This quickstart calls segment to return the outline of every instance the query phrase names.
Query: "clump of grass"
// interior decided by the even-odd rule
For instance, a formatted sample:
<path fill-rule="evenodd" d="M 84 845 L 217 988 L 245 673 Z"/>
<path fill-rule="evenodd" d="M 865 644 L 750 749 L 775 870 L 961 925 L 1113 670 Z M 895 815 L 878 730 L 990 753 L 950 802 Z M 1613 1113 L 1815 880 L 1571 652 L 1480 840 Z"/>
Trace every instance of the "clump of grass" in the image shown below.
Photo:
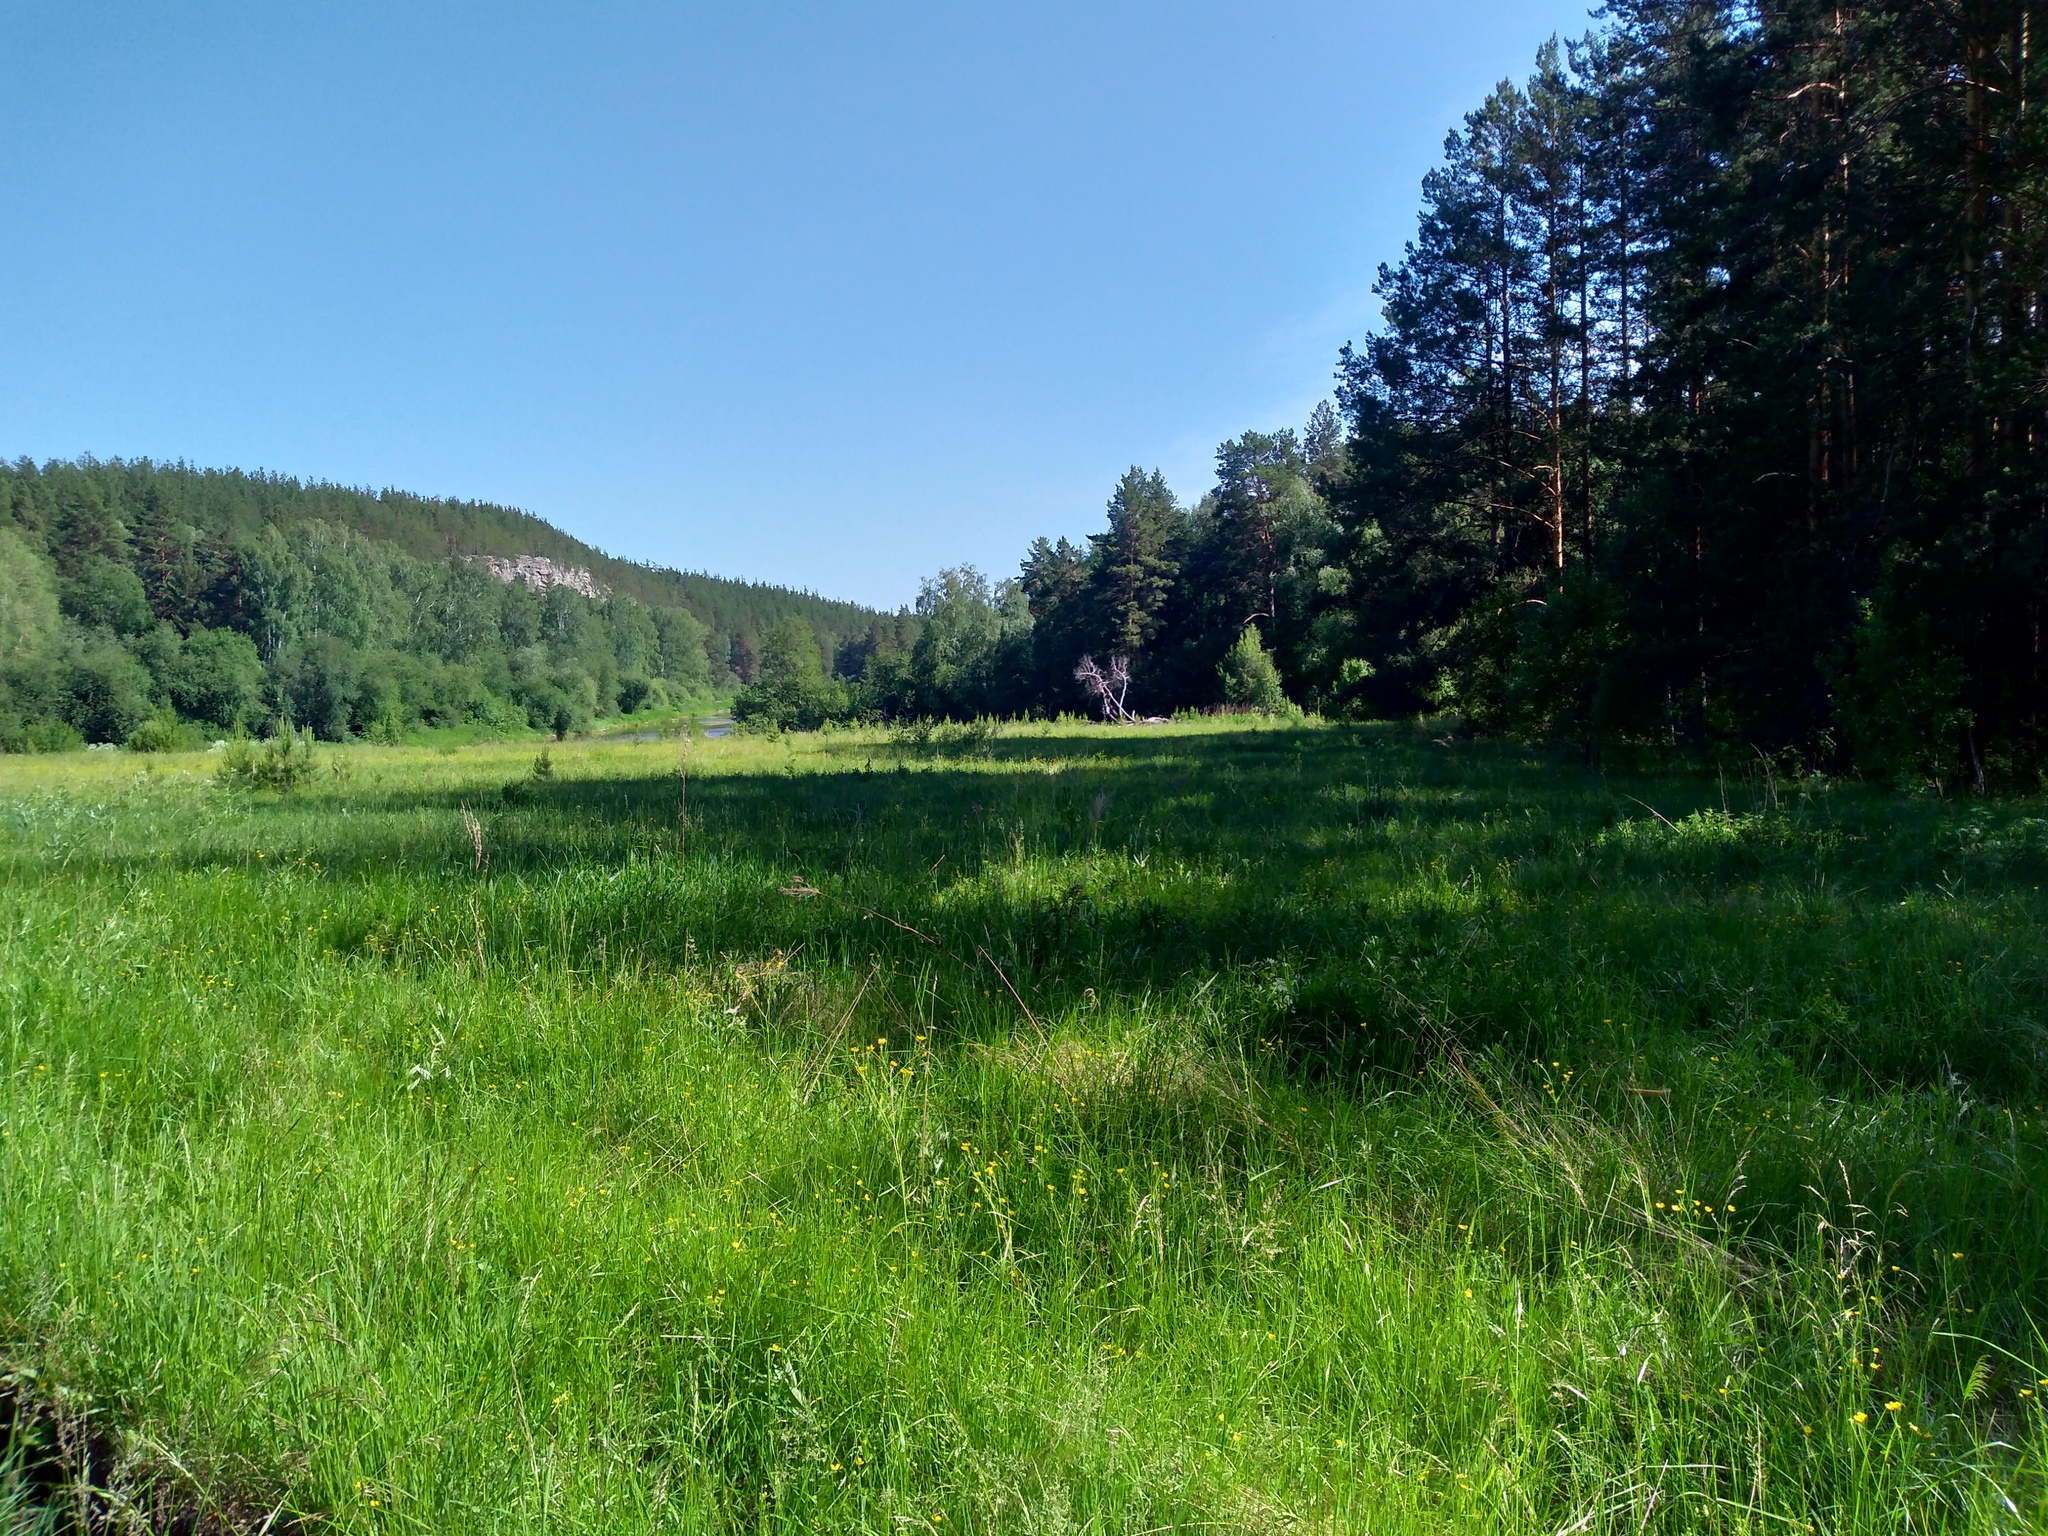
<path fill-rule="evenodd" d="M 898 751 L 923 756 L 990 757 L 1002 732 L 1000 723 L 986 716 L 970 721 L 948 721 L 919 718 L 898 723 L 888 728 L 888 743 Z"/>
<path fill-rule="evenodd" d="M 0 1350 L 118 1436 L 134 1484 L 199 1490 L 219 1508 L 342 1528 L 965 1530 L 2018 1530 L 2041 1518 L 2048 1137 L 2033 1030 L 2048 1011 L 2037 807 L 1940 804 L 1841 787 L 1597 779 L 1532 754 L 1378 731 L 1203 722 L 1133 733 L 1071 725 L 994 733 L 984 755 L 892 753 L 880 732 L 693 744 L 688 865 L 676 859 L 673 744 L 558 746 L 544 778 L 515 743 L 436 753 L 366 745 L 288 798 L 210 796 L 197 776 L 17 758 L 0 780 Z"/>

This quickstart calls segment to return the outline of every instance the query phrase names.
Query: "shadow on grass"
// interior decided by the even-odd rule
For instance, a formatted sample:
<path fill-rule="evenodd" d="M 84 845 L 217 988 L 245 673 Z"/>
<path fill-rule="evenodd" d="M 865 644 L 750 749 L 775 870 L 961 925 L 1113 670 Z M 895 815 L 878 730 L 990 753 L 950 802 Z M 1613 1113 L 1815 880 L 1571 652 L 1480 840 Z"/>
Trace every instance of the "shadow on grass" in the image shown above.
<path fill-rule="evenodd" d="M 1241 1040 L 1306 1073 L 1409 1072 L 1446 1040 L 1531 1054 L 1623 1049 L 1627 1029 L 1743 1046 L 1829 1082 L 1930 1083 L 1957 1077 L 2021 1096 L 2043 1081 L 2048 990 L 2031 887 L 2048 868 L 2048 825 L 2025 804 L 1957 806 L 1837 787 L 1779 801 L 1699 775 L 1608 780 L 1526 749 L 1439 743 L 1392 730 L 1266 730 L 1204 735 L 1013 736 L 965 759 L 827 737 L 775 767 L 712 768 L 689 782 L 688 862 L 677 861 L 677 782 L 672 775 L 530 778 L 464 790 L 332 790 L 260 812 L 355 898 L 329 928 L 336 950 L 398 956 L 420 934 L 419 954 L 452 955 L 481 942 L 494 964 L 577 970 L 678 970 L 696 957 L 741 960 L 801 950 L 807 967 L 938 966 L 957 1018 L 1008 1029 L 1010 986 L 1041 1021 L 1099 1003 L 1207 1012 Z M 477 813 L 488 863 L 479 879 L 463 810 Z"/>
<path fill-rule="evenodd" d="M 0 1530 L 11 1536 L 77 1536 L 141 1530 L 164 1536 L 224 1536 L 240 1532 L 293 1536 L 309 1528 L 301 1520 L 218 1491 L 202 1493 L 184 1470 L 124 1455 L 118 1433 L 109 1422 L 77 1403 L 37 1390 L 29 1373 L 0 1376 Z"/>

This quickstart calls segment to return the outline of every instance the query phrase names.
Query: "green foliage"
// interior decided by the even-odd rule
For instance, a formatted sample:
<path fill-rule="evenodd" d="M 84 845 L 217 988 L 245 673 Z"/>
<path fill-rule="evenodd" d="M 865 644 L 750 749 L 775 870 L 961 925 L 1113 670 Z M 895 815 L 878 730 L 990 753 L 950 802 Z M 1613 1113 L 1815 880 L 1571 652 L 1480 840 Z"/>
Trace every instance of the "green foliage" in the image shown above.
<path fill-rule="evenodd" d="M 1014 709 L 1026 684 L 1032 621 L 1024 594 L 1017 583 L 992 584 L 974 567 L 959 567 L 923 581 L 917 602 L 915 638 L 893 675 L 879 668 L 863 694 L 863 702 L 888 717 L 974 719 Z"/>
<path fill-rule="evenodd" d="M 708 636 L 707 628 L 688 611 L 677 608 L 658 608 L 651 611 L 659 643 L 659 657 L 656 675 L 667 680 L 675 693 L 685 696 L 707 693 L 712 685 L 709 660 L 705 648 Z"/>
<path fill-rule="evenodd" d="M 1657 703 L 1630 694 L 1640 677 L 1630 663 L 1625 594 L 1591 570 L 1578 569 L 1559 579 L 1538 584 L 1504 586 L 1470 613 L 1461 629 L 1460 702 L 1466 714 L 1475 724 L 1507 731 L 1559 737 L 1579 745 L 1591 761 L 1598 759 L 1600 746 L 1633 726 L 1639 735 L 1658 718 Z"/>
<path fill-rule="evenodd" d="M 120 565 L 128 560 L 132 551 L 128 528 L 108 502 L 104 482 L 85 465 L 65 465 L 49 474 L 48 548 L 64 576 L 75 576 L 97 559 Z"/>
<path fill-rule="evenodd" d="M 1095 555 L 1091 564 L 1091 592 L 1097 612 L 1096 624 L 1107 646 L 1131 655 L 1139 654 L 1159 633 L 1184 549 L 1186 535 L 1183 514 L 1161 474 L 1134 466 L 1124 474 L 1109 501 L 1107 530 L 1091 537 Z"/>
<path fill-rule="evenodd" d="M 2048 655 L 2038 643 L 2047 556 L 2039 329 L 1986 319 L 2026 309 L 2045 237 L 2037 224 L 1986 211 L 2028 205 L 2042 193 L 2044 128 L 2021 104 L 2048 80 L 2020 25 L 1988 9 L 1943 32 L 1899 7 L 1612 7 L 1604 30 L 1573 50 L 1547 45 L 1525 85 L 1504 84 L 1468 117 L 1427 182 L 1416 240 L 1379 281 L 1385 326 L 1342 361 L 1340 394 L 1352 430 L 1328 493 L 1352 540 L 1343 552 L 1354 648 L 1375 670 L 1359 697 L 1394 712 L 1456 698 L 1478 718 L 1512 729 L 1697 752 L 1789 749 L 1806 762 L 1937 780 L 2032 785 L 2048 758 Z M 1840 107 L 1815 117 L 1807 105 L 1824 94 Z"/>
<path fill-rule="evenodd" d="M 1526 82 L 1503 82 L 1466 117 L 1425 182 L 1415 239 L 1377 281 L 1383 325 L 1340 357 L 1337 409 L 1320 406 L 1303 434 L 1248 432 L 1218 448 L 1215 489 L 1183 508 L 1157 473 L 1127 472 L 1088 548 L 1036 540 L 1019 575 L 1032 623 L 1026 664 L 969 698 L 929 685 L 942 656 L 877 659 L 877 712 L 1050 714 L 1082 707 L 1071 678 L 1081 655 L 1127 662 L 1139 713 L 1213 706 L 1219 665 L 1246 625 L 1256 623 L 1288 693 L 1315 711 L 1354 717 L 1454 710 L 1489 730 L 1568 739 L 1592 762 L 1610 748 L 1718 756 L 1758 753 L 1919 782 L 2027 789 L 2048 775 L 2048 402 L 2036 384 L 2048 362 L 2048 330 L 2032 322 L 2048 223 L 2016 214 L 2048 197 L 2048 120 L 2026 105 L 2048 89 L 2048 60 L 2017 13 L 1982 8 L 1935 28 L 1912 6 L 1668 6 L 1629 0 L 1577 45 L 1545 44 Z"/>
<path fill-rule="evenodd" d="M 1257 629 L 1247 624 L 1218 667 L 1218 677 L 1224 702 L 1228 705 L 1263 714 L 1285 714 L 1290 707 L 1281 683 L 1278 671 L 1261 643 Z"/>
<path fill-rule="evenodd" d="M 1192 510 L 1180 507 L 1159 472 L 1131 469 L 1109 498 L 1106 529 L 1081 546 L 1041 539 L 1034 543 L 1016 580 L 992 582 L 970 568 L 942 572 L 925 582 L 907 633 L 874 633 L 841 661 L 862 711 L 888 719 L 1041 715 L 1090 709 L 1073 676 L 1081 656 L 1124 657 L 1132 663 L 1131 707 L 1138 712 L 1206 708 L 1219 703 L 1219 668 L 1247 622 L 1258 620 L 1306 696 L 1332 697 L 1346 631 L 1321 609 L 1346 589 L 1329 549 L 1342 536 L 1315 481 L 1334 464 L 1329 412 L 1323 412 L 1313 460 L 1292 431 L 1245 434 L 1218 449 L 1218 488 Z"/>
<path fill-rule="evenodd" d="M 1092 709 L 1076 685 L 1075 668 L 1084 654 L 1104 663 L 1119 655 L 1131 663 L 1130 707 L 1137 713 L 1196 710 L 1221 704 L 1220 669 L 1247 624 L 1257 623 L 1271 662 L 1306 700 L 1336 703 L 1353 630 L 1341 607 L 1350 582 L 1335 553 L 1345 538 L 1323 492 L 1341 457 L 1330 411 L 1318 415 L 1313 453 L 1292 431 L 1246 433 L 1217 449 L 1217 488 L 1191 509 L 1181 507 L 1158 472 L 1133 468 L 1120 479 L 1107 506 L 1107 528 L 1080 547 L 1063 540 L 1034 542 L 1016 580 L 992 584 L 973 571 L 945 572 L 927 582 L 915 615 L 918 630 L 903 654 L 879 646 L 860 672 L 862 702 L 882 717 L 1054 714 Z"/>
<path fill-rule="evenodd" d="M 63 721 L 40 721 L 24 726 L 17 724 L 0 731 L 0 749 L 9 752 L 42 753 L 62 753 L 81 749 L 86 745 L 85 738 L 76 728 Z"/>
<path fill-rule="evenodd" d="M 1051 713 L 1080 713 L 1089 707 L 1072 677 L 1078 659 L 1096 647 L 1086 599 L 1090 565 L 1088 553 L 1062 536 L 1056 543 L 1041 537 L 1034 542 L 1023 561 L 1017 584 L 1024 597 L 1030 619 L 1030 670 L 1026 690 L 1027 705 Z"/>
<path fill-rule="evenodd" d="M 279 654 L 273 671 L 278 690 L 291 717 L 304 721 L 315 734 L 329 740 L 345 740 L 371 715 L 363 689 L 363 652 L 338 635 L 317 634 L 307 639 L 288 642 Z"/>
<path fill-rule="evenodd" d="M 662 636 L 651 613 L 640 604 L 622 600 L 606 604 L 605 615 L 609 622 L 615 661 L 621 675 L 646 676 L 659 670 L 663 659 Z"/>
<path fill-rule="evenodd" d="M 1129 675 L 1137 714 L 1199 711 L 1253 685 L 1232 648 L 1252 625 L 1286 695 L 1317 713 L 1354 718 L 1455 710 L 1477 728 L 1570 742 L 1587 763 L 1647 752 L 1749 758 L 1978 790 L 2038 788 L 2048 770 L 2048 328 L 2035 322 L 2048 250 L 2048 151 L 2048 59 L 2018 11 L 1966 6 L 1938 26 L 1910 5 L 1671 5 L 1623 0 L 1579 43 L 1544 45 L 1526 81 L 1503 81 L 1464 118 L 1424 183 L 1414 240 L 1377 278 L 1381 326 L 1340 355 L 1338 397 L 1296 431 L 1246 432 L 1218 446 L 1214 489 L 1185 506 L 1156 471 L 1127 471 L 1086 544 L 1035 540 L 1014 583 L 943 571 L 898 615 L 614 561 L 512 510 L 148 464 L 18 464 L 0 474 L 0 525 L 29 555 L 0 580 L 0 633 L 35 637 L 5 654 L 0 735 L 61 718 L 98 735 L 141 717 L 97 657 L 115 635 L 150 676 L 150 704 L 176 699 L 176 636 L 230 629 L 251 639 L 266 669 L 264 695 L 334 739 L 419 726 L 575 730 L 595 717 L 746 683 L 740 716 L 781 729 L 859 718 L 1050 716 L 1083 708 L 1074 669 L 1084 654 Z M 504 587 L 449 555 L 536 554 L 590 571 L 609 599 Z M 59 571 L 68 630 L 49 615 L 44 565 Z"/>
<path fill-rule="evenodd" d="M 45 690 L 53 701 L 55 717 L 74 727 L 90 743 L 122 743 L 151 712 L 152 679 L 139 661 L 108 632 L 71 630 L 64 635 L 39 675 L 22 675 L 22 694 L 32 697 Z"/>
<path fill-rule="evenodd" d="M 2037 1528 L 2048 1493 L 2047 1369 L 2047 1040 L 2048 814 L 2040 804 L 1694 774 L 1591 775 L 1578 758 L 1387 727 L 1304 727 L 1236 716 L 1138 731 L 1080 725 L 910 728 L 692 742 L 687 863 L 678 860 L 675 742 L 565 744 L 534 774 L 534 745 L 324 751 L 353 768 L 289 797 L 220 795 L 192 776 L 98 754 L 0 768 L 0 1286 L 11 1402 L 77 1410 L 126 1454 L 113 1490 L 165 1489 L 153 1519 L 201 1527 L 210 1508 L 341 1530 L 784 1531 L 1321 1530 L 1651 1531 L 1975 1532 Z"/>
<path fill-rule="evenodd" d="M 1969 753 L 1958 753 L 1958 742 L 1973 745 L 1971 714 L 1964 703 L 1968 677 L 1953 644 L 1935 633 L 1927 614 L 1911 614 L 1902 625 L 1894 614 L 1867 605 L 1855 637 L 1854 669 L 1844 715 L 1859 762 L 1872 770 L 1897 776 L 1915 784 L 1962 778 L 1970 773 Z"/>
<path fill-rule="evenodd" d="M 949 757 L 956 756 L 992 758 L 1001 733 L 1000 723 L 988 717 L 965 721 L 949 721 L 924 715 L 900 721 L 889 729 L 889 745 L 898 751 L 923 757 Z"/>
<path fill-rule="evenodd" d="M 734 708 L 735 718 L 748 725 L 778 730 L 813 730 L 827 721 L 842 718 L 849 707 L 844 687 L 825 676 L 817 637 L 807 622 L 795 614 L 775 623 L 762 637 L 755 681 L 740 691 Z"/>
<path fill-rule="evenodd" d="M 1328 696 L 1336 660 L 1331 626 L 1317 617 L 1345 594 L 1345 579 L 1329 563 L 1341 533 L 1313 479 L 1318 469 L 1292 431 L 1247 433 L 1218 447 L 1216 488 L 1196 509 L 1179 623 L 1177 666 L 1185 676 L 1179 697 L 1190 704 L 1208 703 L 1202 669 L 1211 672 L 1247 624 L 1258 622 L 1277 663 L 1306 698 Z"/>
<path fill-rule="evenodd" d="M 140 578 L 125 565 L 94 555 L 61 584 L 61 611 L 87 627 L 103 627 L 121 635 L 137 635 L 153 626 L 154 618 Z"/>
<path fill-rule="evenodd" d="M 254 722 L 260 710 L 265 686 L 265 672 L 255 647 L 248 637 L 230 630 L 210 630 L 200 627 L 184 637 L 168 670 L 167 689 L 171 701 L 184 718 L 229 728 Z"/>
<path fill-rule="evenodd" d="M 225 788 L 252 791 L 265 790 L 288 795 L 306 786 L 317 770 L 313 732 L 295 728 L 288 718 L 279 721 L 275 734 L 259 745 L 240 733 L 227 742 L 215 778 Z"/>
<path fill-rule="evenodd" d="M 0 524 L 0 659 L 17 658 L 40 649 L 52 638 L 58 628 L 59 611 L 55 587 L 45 561 L 20 534 Z"/>
<path fill-rule="evenodd" d="M 131 732 L 124 745 L 128 751 L 143 753 L 184 752 L 200 750 L 206 745 L 205 737 L 197 727 L 173 717 L 159 714 L 146 719 Z"/>
<path fill-rule="evenodd" d="M 627 675 L 620 678 L 616 691 L 617 706 L 621 714 L 631 714 L 658 702 L 656 692 L 658 685 L 656 681 L 642 676 Z"/>
<path fill-rule="evenodd" d="M 522 513 L 142 462 L 32 465 L 0 466 L 0 735 L 60 718 L 120 741 L 154 707 L 223 728 L 286 710 L 323 738 L 397 740 L 412 728 L 577 731 L 603 715 L 710 698 L 734 685 L 733 660 L 752 672 L 759 633 L 790 614 L 809 620 L 820 646 L 875 619 L 871 611 L 799 593 L 613 562 Z M 468 555 L 543 555 L 611 587 L 609 596 L 594 599 L 558 582 L 542 591 L 498 580 Z M 99 659 L 110 642 L 140 665 L 149 678 L 139 712 L 126 692 L 111 705 L 81 702 L 80 687 L 107 692 L 71 664 L 81 652 Z"/>

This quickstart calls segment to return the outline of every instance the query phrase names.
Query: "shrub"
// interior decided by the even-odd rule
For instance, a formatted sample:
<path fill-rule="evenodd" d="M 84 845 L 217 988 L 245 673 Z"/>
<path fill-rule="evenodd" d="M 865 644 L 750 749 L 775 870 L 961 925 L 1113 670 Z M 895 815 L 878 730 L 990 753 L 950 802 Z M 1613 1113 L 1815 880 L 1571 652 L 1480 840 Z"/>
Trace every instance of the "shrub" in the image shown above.
<path fill-rule="evenodd" d="M 505 785 L 502 792 L 503 799 L 509 806 L 527 803 L 532 797 L 534 786 L 553 782 L 554 767 L 549 749 L 544 746 L 533 762 L 527 779 L 514 781 Z"/>
<path fill-rule="evenodd" d="M 394 705 L 384 709 L 369 721 L 362 734 L 368 740 L 387 745 L 402 745 L 406 738 L 405 720 Z"/>
<path fill-rule="evenodd" d="M 1225 703 L 1265 714 L 1286 714 L 1291 707 L 1282 687 L 1277 669 L 1262 644 L 1257 629 L 1247 625 L 1217 668 Z"/>
<path fill-rule="evenodd" d="M 528 725 L 535 729 L 551 730 L 558 740 L 566 738 L 570 732 L 583 729 L 589 724 L 592 712 L 582 696 L 582 690 L 575 686 L 581 679 L 573 675 L 528 682 L 524 690 Z"/>
<path fill-rule="evenodd" d="M 1866 603 L 1856 637 L 1854 685 L 1845 691 L 1841 711 L 1860 768 L 1909 783 L 1937 781 L 1967 772 L 1965 745 L 1974 720 L 1965 703 L 1967 674 L 1951 642 L 1921 613 L 1901 622 L 1884 609 Z"/>
<path fill-rule="evenodd" d="M 621 714 L 634 714 L 650 703 L 655 690 L 652 679 L 635 675 L 628 675 L 620 680 L 618 688 L 618 708 Z"/>
<path fill-rule="evenodd" d="M 898 722 L 889 729 L 890 745 L 900 750 L 924 756 L 961 756 L 992 757 L 995 745 L 1000 736 L 1000 723 L 989 717 L 983 716 L 968 722 L 935 721 L 927 718 Z"/>
<path fill-rule="evenodd" d="M 142 753 L 198 750 L 205 744 L 201 732 L 196 726 L 161 714 L 144 720 L 130 735 L 124 744 L 127 750 Z"/>
<path fill-rule="evenodd" d="M 506 734 L 527 728 L 528 720 L 519 707 L 487 689 L 480 689 L 463 707 L 462 718 L 496 734 Z"/>
<path fill-rule="evenodd" d="M 35 753 L 54 753 L 81 750 L 86 744 L 85 739 L 77 729 L 65 721 L 42 721 L 27 726 L 19 736 L 20 747 L 9 749 Z"/>
<path fill-rule="evenodd" d="M 316 772 L 312 732 L 296 730 L 288 720 L 281 721 L 277 733 L 260 748 L 239 733 L 228 743 L 217 777 L 225 787 L 253 790 L 268 789 L 286 795 L 303 786 Z"/>

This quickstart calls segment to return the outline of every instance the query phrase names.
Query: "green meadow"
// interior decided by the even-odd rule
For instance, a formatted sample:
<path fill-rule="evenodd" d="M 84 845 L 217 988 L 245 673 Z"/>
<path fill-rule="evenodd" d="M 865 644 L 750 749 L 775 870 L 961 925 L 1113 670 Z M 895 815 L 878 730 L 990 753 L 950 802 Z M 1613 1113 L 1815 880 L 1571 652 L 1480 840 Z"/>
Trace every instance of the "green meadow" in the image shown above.
<path fill-rule="evenodd" d="M 1733 771 L 1588 772 L 1572 757 L 1391 727 L 1262 724 L 1243 717 L 1137 730 L 1070 725 L 643 741 L 325 748 L 293 791 L 226 787 L 209 754 L 0 758 L 0 1529 L 862 1532 L 1970 1532 L 2039 1529 L 2048 1506 L 2048 1119 L 2048 807 Z"/>

